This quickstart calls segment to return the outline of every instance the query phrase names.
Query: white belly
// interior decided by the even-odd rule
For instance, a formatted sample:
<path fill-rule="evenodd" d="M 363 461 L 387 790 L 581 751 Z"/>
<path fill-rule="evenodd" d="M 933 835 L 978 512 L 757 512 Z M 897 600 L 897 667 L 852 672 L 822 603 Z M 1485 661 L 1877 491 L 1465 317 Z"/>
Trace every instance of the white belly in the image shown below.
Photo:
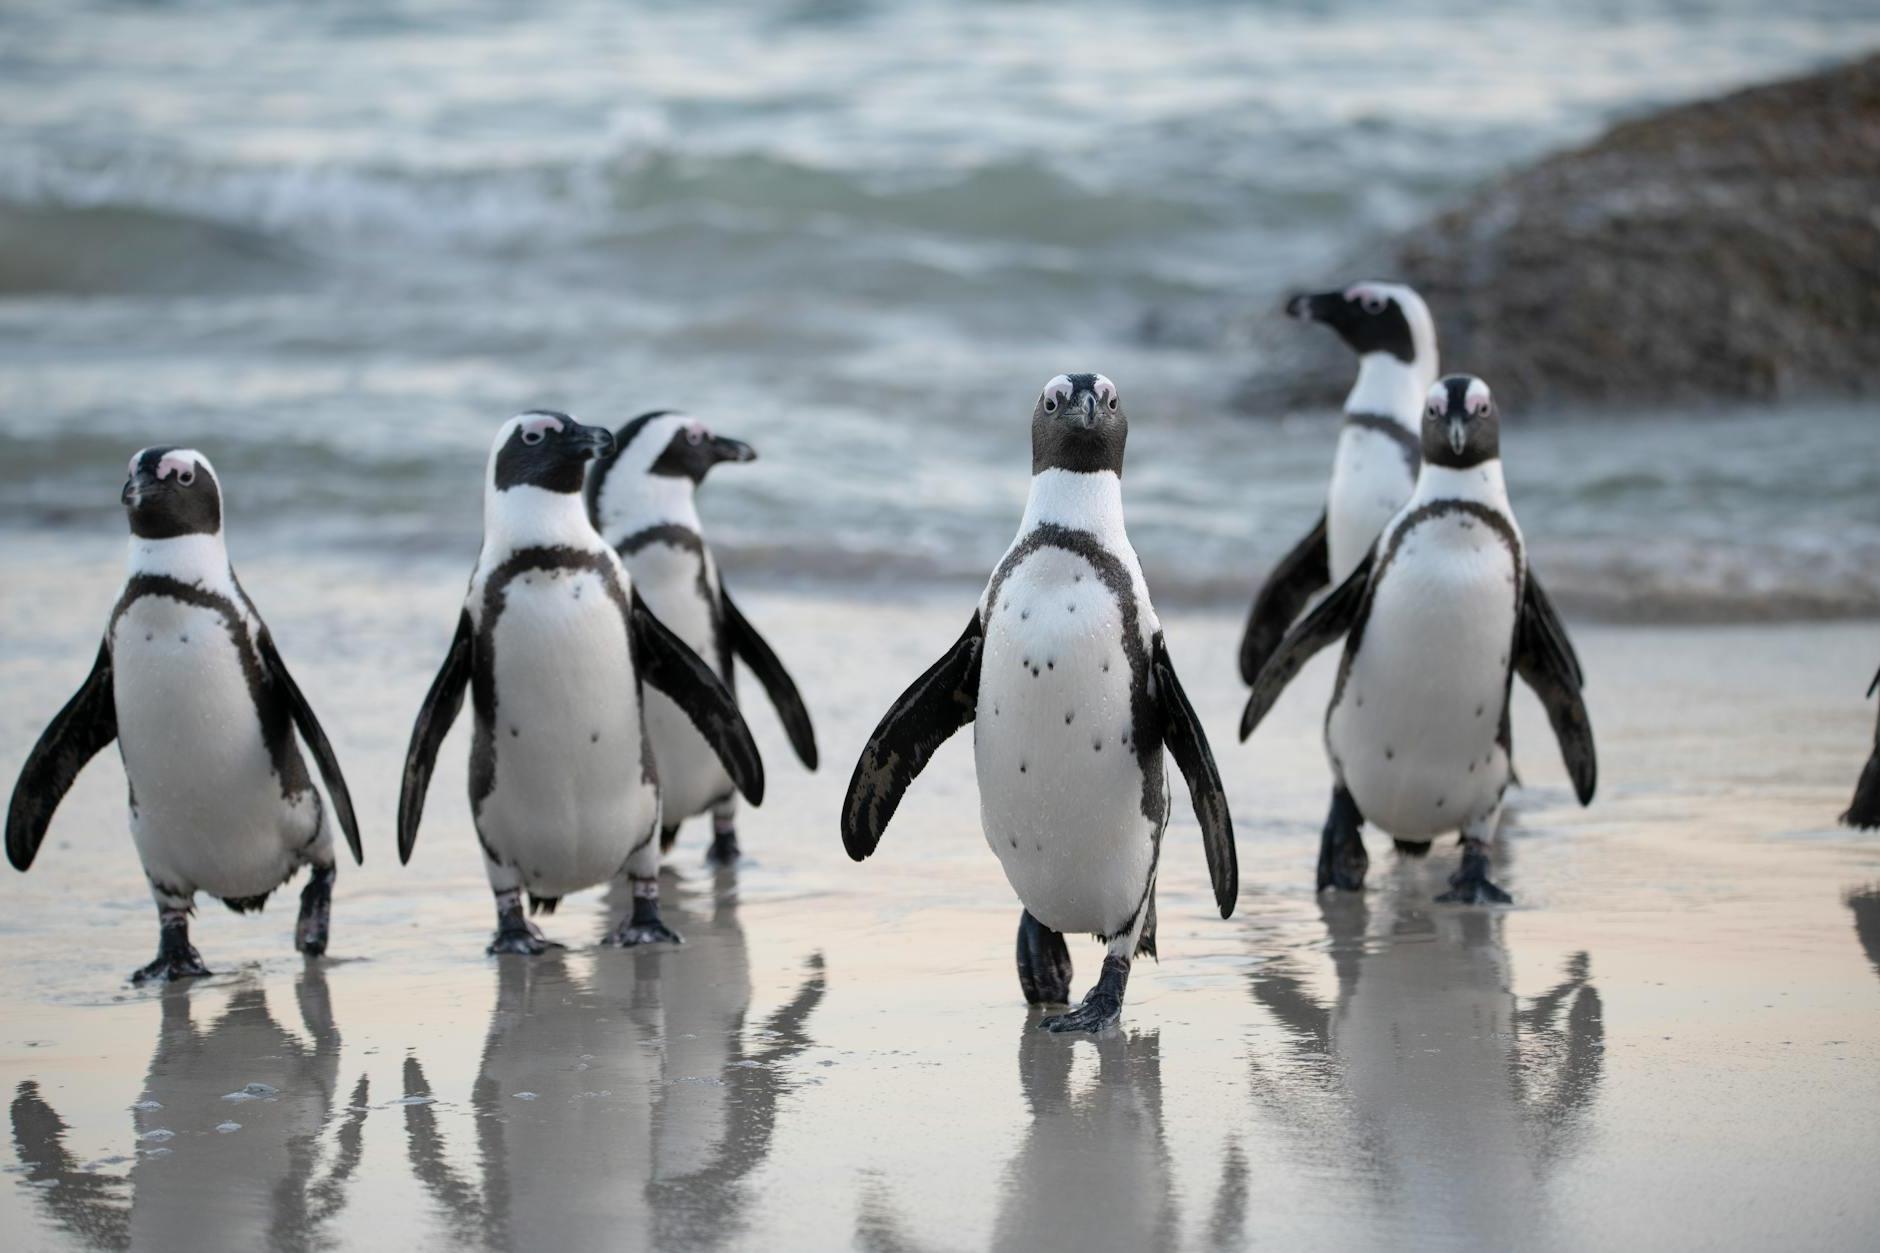
<path fill-rule="evenodd" d="M 146 595 L 134 601 L 117 621 L 113 637 L 113 681 L 120 747 L 132 794 L 132 833 L 144 867 L 152 880 L 183 893 L 201 890 L 218 897 L 257 896 L 274 890 L 297 868 L 320 823 L 319 798 L 310 786 L 291 799 L 284 797 L 242 669 L 240 654 L 218 611 Z"/>
<path fill-rule="evenodd" d="M 1144 784 L 1132 730 L 1132 670 L 1122 642 L 1123 620 L 1116 598 L 1084 558 L 1060 549 L 1043 548 L 1023 560 L 989 604 L 975 725 L 975 749 L 984 833 L 1022 903 L 1045 925 L 1057 931 L 1114 934 L 1126 927 L 1141 902 L 1155 860 L 1155 842 L 1167 808 L 1165 779 L 1152 796 L 1155 819 L 1143 815 Z"/>
<path fill-rule="evenodd" d="M 657 763 L 664 824 L 671 826 L 703 811 L 732 792 L 733 785 L 719 758 L 676 704 L 664 694 L 649 690 L 646 694 L 646 725 Z M 700 585 L 700 555 L 663 543 L 652 543 L 636 551 L 626 560 L 635 588 L 652 612 L 718 674 L 720 665 L 712 606 L 705 597 L 712 584 Z"/>
<path fill-rule="evenodd" d="M 1381 531 L 1409 498 L 1416 480 L 1399 445 L 1381 432 L 1357 426 L 1346 426 L 1340 433 L 1328 495 L 1328 552 L 1332 587 L 1341 584 L 1362 560 Z"/>
<path fill-rule="evenodd" d="M 1508 758 L 1498 741 L 1515 623 L 1515 559 L 1495 533 L 1479 520 L 1452 516 L 1423 522 L 1411 531 L 1376 589 L 1360 647 L 1326 728 L 1335 767 L 1367 820 L 1399 839 L 1427 839 L 1490 812 L 1508 780 Z"/>
<path fill-rule="evenodd" d="M 624 619 L 594 572 L 538 571 L 511 580 L 491 637 L 496 700 L 488 730 L 494 750 L 494 787 L 476 808 L 477 829 L 485 842 L 504 862 L 517 867 L 525 887 L 538 896 L 557 896 L 606 882 L 657 824 L 658 788 L 642 778 L 640 712 Z"/>

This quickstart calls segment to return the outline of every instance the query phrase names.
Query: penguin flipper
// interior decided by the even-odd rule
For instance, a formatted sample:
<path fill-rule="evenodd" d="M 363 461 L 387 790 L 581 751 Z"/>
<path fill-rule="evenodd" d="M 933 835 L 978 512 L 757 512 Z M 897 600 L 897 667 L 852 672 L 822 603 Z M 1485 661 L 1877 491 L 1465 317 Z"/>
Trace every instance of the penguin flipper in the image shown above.
<path fill-rule="evenodd" d="M 1254 598 L 1239 650 L 1239 665 L 1242 681 L 1252 686 L 1288 629 L 1314 594 L 1330 581 L 1327 516 L 1323 511 L 1313 528 L 1276 565 Z"/>
<path fill-rule="evenodd" d="M 860 861 L 872 854 L 905 792 L 943 742 L 975 718 L 984 631 L 977 611 L 951 649 L 903 692 L 877 725 L 859 759 L 844 799 L 841 821 L 844 848 L 853 860 Z"/>
<path fill-rule="evenodd" d="M 287 702 L 294 723 L 315 761 L 356 864 L 363 864 L 362 843 L 349 791 L 330 743 L 310 705 L 289 672 L 275 645 L 270 633 L 264 626 L 258 633 L 258 649 L 263 665 Z"/>
<path fill-rule="evenodd" d="M 101 642 L 94 666 L 82 685 L 43 732 L 23 767 L 9 805 L 6 830 L 6 848 L 9 862 L 22 873 L 31 866 L 56 810 L 85 764 L 118 736 L 113 684 L 113 664 L 108 639 Z"/>
<path fill-rule="evenodd" d="M 1875 747 L 1864 768 L 1849 809 L 1841 815 L 1841 821 L 1848 826 L 1860 829 L 1872 829 L 1880 826 L 1880 722 L 1876 722 Z M 1880 673 L 1876 673 L 1875 679 L 1866 694 L 1870 699 L 1880 687 Z"/>
<path fill-rule="evenodd" d="M 795 684 L 774 651 L 737 607 L 721 584 L 720 593 L 725 629 L 732 649 L 756 675 L 778 713 L 794 750 L 807 769 L 815 771 L 819 760 L 813 728 L 807 709 Z"/>
<path fill-rule="evenodd" d="M 759 751 L 731 692 L 717 674 L 647 607 L 636 591 L 632 597 L 629 621 L 635 667 L 645 682 L 674 701 L 722 762 L 739 792 L 754 806 L 761 804 L 765 789 L 765 774 Z"/>
<path fill-rule="evenodd" d="M 1170 658 L 1163 635 L 1159 630 L 1153 640 L 1152 671 L 1164 729 L 1164 741 L 1186 780 L 1194 810 L 1202 831 L 1204 848 L 1217 904 L 1224 919 L 1232 915 L 1238 892 L 1237 853 L 1229 809 L 1222 781 L 1204 730 L 1181 685 Z"/>
<path fill-rule="evenodd" d="M 1596 787 L 1597 767 L 1593 734 L 1581 694 L 1582 674 L 1564 628 L 1547 597 L 1530 569 L 1527 574 L 1515 642 L 1515 670 L 1540 699 L 1547 712 L 1581 805 L 1591 802 Z"/>
<path fill-rule="evenodd" d="M 472 675 L 474 648 L 474 631 L 467 610 L 461 613 L 459 623 L 446 657 L 426 696 L 414 726 L 403 771 L 398 816 L 398 851 L 401 864 L 408 863 L 416 839 L 425 797 L 439 750 L 457 716 Z"/>
<path fill-rule="evenodd" d="M 1359 627 L 1368 611 L 1370 581 L 1376 558 L 1375 545 L 1354 572 L 1290 631 L 1255 680 L 1240 722 L 1239 737 L 1244 742 L 1267 714 L 1284 689 L 1315 654 Z"/>

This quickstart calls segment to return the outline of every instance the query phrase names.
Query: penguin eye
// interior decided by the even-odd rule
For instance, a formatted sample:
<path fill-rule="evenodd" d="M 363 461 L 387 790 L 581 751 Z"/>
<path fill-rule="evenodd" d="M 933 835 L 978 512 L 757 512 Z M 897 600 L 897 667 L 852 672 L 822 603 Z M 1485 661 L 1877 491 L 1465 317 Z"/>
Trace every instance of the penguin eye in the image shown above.
<path fill-rule="evenodd" d="M 1055 412 L 1058 407 L 1058 402 L 1055 395 L 1047 395 L 1044 400 L 1044 408 L 1047 413 L 1051 412 Z"/>
<path fill-rule="evenodd" d="M 1115 411 L 1118 407 L 1119 402 L 1118 398 L 1115 394 L 1111 394 L 1108 399 L 1108 407 L 1111 411 Z"/>
<path fill-rule="evenodd" d="M 703 439 L 703 432 L 697 428 L 689 428 L 686 433 L 686 438 L 688 443 L 695 446 L 700 444 Z"/>
<path fill-rule="evenodd" d="M 1378 295 L 1367 293 L 1360 298 L 1361 305 L 1365 312 L 1374 315 L 1382 313 L 1386 305 L 1386 301 Z"/>
<path fill-rule="evenodd" d="M 540 444 L 544 438 L 543 431 L 534 429 L 525 429 L 522 434 L 522 442 L 529 445 Z"/>
<path fill-rule="evenodd" d="M 195 474 L 193 469 L 185 469 L 178 474 L 177 480 L 180 485 L 186 488 L 192 486 L 195 480 Z"/>

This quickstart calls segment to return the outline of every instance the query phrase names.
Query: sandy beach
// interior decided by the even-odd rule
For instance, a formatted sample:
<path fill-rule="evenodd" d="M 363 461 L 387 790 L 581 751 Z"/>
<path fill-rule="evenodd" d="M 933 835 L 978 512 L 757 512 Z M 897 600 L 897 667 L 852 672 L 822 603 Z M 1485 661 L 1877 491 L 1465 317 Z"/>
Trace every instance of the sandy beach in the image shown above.
<path fill-rule="evenodd" d="M 366 827 L 367 865 L 341 869 L 330 958 L 306 963 L 290 950 L 291 900 L 244 919 L 204 901 L 194 937 L 217 976 L 185 986 L 133 991 L 123 980 L 155 947 L 154 919 L 124 824 L 122 768 L 101 756 L 65 803 L 33 873 L 5 881 L 0 1077 L 10 1105 L 0 1222 L 11 1248 L 1014 1248 L 1466 1247 L 1869 1248 L 1880 1228 L 1880 1198 L 1869 1185 L 1880 1121 L 1880 844 L 1832 825 L 1871 740 L 1857 681 L 1874 661 L 1871 624 L 1668 628 L 1575 625 L 1601 748 L 1601 794 L 1591 810 L 1574 807 L 1537 703 L 1517 698 L 1514 744 L 1525 780 L 1496 853 L 1511 910 L 1434 907 L 1454 851 L 1404 863 L 1373 833 L 1371 886 L 1361 897 L 1314 897 L 1309 879 L 1328 778 L 1316 734 L 1332 661 L 1322 655 L 1247 746 L 1234 744 L 1236 614 L 1166 611 L 1171 649 L 1215 741 L 1238 823 L 1242 892 L 1232 921 L 1214 917 L 1193 816 L 1180 808 L 1164 847 L 1161 962 L 1137 967 L 1121 1030 L 1098 1040 L 1046 1036 L 1019 998 L 1010 958 L 1018 907 L 980 836 L 968 740 L 950 743 L 920 781 L 875 859 L 858 867 L 841 853 L 834 813 L 856 751 L 887 700 L 950 641 L 975 589 L 740 593 L 804 686 L 825 750 L 821 774 L 796 768 L 771 711 L 752 715 L 770 770 L 770 798 L 744 819 L 745 864 L 708 875 L 695 828 L 676 849 L 666 896 L 684 948 L 627 953 L 596 946 L 614 902 L 589 892 L 544 923 L 569 950 L 537 961 L 483 956 L 492 917 L 463 798 L 464 729 L 449 742 L 413 865 L 397 867 L 390 820 L 408 723 L 446 643 L 463 574 L 453 567 L 243 560 L 236 563 L 334 738 Z M 2 760 L 15 762 L 79 678 L 118 579 L 117 554 L 102 541 L 5 569 Z M 1080 992 L 1102 950 L 1074 940 Z"/>

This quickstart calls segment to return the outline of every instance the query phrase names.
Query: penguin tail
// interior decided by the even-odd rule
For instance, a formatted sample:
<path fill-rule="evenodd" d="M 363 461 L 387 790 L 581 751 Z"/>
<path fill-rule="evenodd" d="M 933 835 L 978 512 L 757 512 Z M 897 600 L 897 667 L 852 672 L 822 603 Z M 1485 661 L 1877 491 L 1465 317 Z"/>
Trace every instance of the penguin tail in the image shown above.
<path fill-rule="evenodd" d="M 1852 803 L 1847 811 L 1841 815 L 1840 822 L 1857 829 L 1871 829 L 1880 828 L 1880 749 L 1876 751 L 1869 759 L 1863 771 Z"/>
<path fill-rule="evenodd" d="M 561 897 L 539 897 L 531 893 L 528 896 L 529 914 L 532 916 L 537 914 L 550 915 L 555 913 L 561 901 Z"/>
<path fill-rule="evenodd" d="M 227 908 L 238 914 L 254 912 L 258 913 L 263 909 L 272 892 L 246 897 L 226 897 L 222 899 Z"/>
<path fill-rule="evenodd" d="M 1427 856 L 1433 847 L 1433 841 L 1416 842 L 1392 838 L 1397 852 L 1408 857 L 1419 858 Z"/>

